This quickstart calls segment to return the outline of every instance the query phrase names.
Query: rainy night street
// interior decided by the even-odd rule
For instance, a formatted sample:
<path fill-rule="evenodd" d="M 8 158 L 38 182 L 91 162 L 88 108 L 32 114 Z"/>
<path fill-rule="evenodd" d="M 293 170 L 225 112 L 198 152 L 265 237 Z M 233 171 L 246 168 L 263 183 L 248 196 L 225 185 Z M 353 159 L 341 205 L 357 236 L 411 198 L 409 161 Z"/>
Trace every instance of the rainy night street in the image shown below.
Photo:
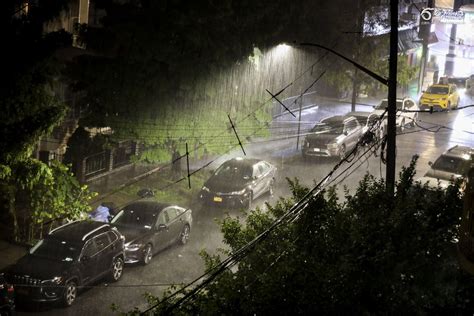
<path fill-rule="evenodd" d="M 203 273 L 204 264 L 198 253 L 203 249 L 215 254 L 217 248 L 227 248 L 222 243 L 222 237 L 215 219 L 222 219 L 228 214 L 232 216 L 245 216 L 238 210 L 230 210 L 219 208 L 201 208 L 196 200 L 193 206 L 194 223 L 189 243 L 184 246 L 173 246 L 156 255 L 147 267 L 138 264 L 126 266 L 123 278 L 118 282 L 106 286 L 101 282 L 84 291 L 78 298 L 75 305 L 67 309 L 61 308 L 42 307 L 40 312 L 19 312 L 19 315 L 30 315 L 38 313 L 38 315 L 84 315 L 91 314 L 102 315 L 113 314 L 110 307 L 114 302 L 127 312 L 137 306 L 143 310 L 147 306 L 143 297 L 143 293 L 161 294 L 170 285 L 190 282 Z M 432 114 L 422 113 L 419 117 L 420 126 L 431 129 L 442 125 L 453 129 L 443 129 L 434 133 L 417 128 L 408 128 L 398 137 L 397 148 L 397 174 L 403 165 L 407 165 L 414 153 L 420 156 L 416 176 L 422 176 L 428 168 L 428 162 L 433 161 L 444 151 L 455 144 L 468 144 L 474 142 L 474 126 L 470 118 L 474 113 L 474 108 L 467 108 L 463 110 Z M 264 196 L 258 199 L 255 204 L 265 209 L 264 202 L 274 203 L 277 196 L 288 196 L 289 190 L 284 177 L 297 177 L 304 184 L 309 186 L 326 175 L 338 160 L 321 158 L 306 162 L 296 150 L 287 150 L 291 147 L 296 148 L 295 138 L 273 142 L 268 147 L 259 143 L 246 146 L 249 156 L 264 158 L 279 167 L 274 197 Z M 350 189 L 355 187 L 358 180 L 367 172 L 377 176 L 384 175 L 384 166 L 380 164 L 380 158 L 372 156 L 365 161 L 365 156 L 357 159 L 358 163 L 340 176 L 337 172 L 333 177 L 334 181 L 329 184 L 337 184 L 340 189 L 344 184 Z M 309 107 L 302 115 L 305 121 L 310 121 L 318 117 L 318 110 Z M 461 105 L 473 104 L 471 100 L 465 96 Z M 344 112 L 349 105 L 340 104 L 340 112 Z M 228 156 L 241 155 L 238 149 Z M 345 169 L 347 163 L 340 168 Z"/>
<path fill-rule="evenodd" d="M 341 315 L 474 315 L 474 0 L 257 0 L 1 0 L 0 32 L 5 45 L 0 63 L 3 77 L 0 95 L 0 316 L 26 316 Z"/>

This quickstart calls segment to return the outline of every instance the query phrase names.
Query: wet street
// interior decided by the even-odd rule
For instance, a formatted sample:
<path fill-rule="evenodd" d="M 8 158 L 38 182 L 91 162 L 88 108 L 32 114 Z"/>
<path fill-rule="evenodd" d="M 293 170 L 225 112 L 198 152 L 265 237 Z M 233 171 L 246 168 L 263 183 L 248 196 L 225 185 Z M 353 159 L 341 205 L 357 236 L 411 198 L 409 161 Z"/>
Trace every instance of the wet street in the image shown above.
<path fill-rule="evenodd" d="M 137 307 L 142 310 L 147 306 L 143 294 L 147 292 L 160 296 L 169 285 L 190 282 L 204 272 L 204 264 L 199 254 L 202 249 L 214 254 L 218 248 L 225 248 L 216 220 L 224 218 L 228 213 L 226 209 L 202 208 L 197 204 L 192 206 L 194 222 L 189 243 L 184 246 L 174 246 L 156 255 L 148 266 L 136 265 L 126 266 L 123 277 L 119 282 L 107 285 L 100 283 L 84 290 L 72 307 L 67 308 L 44 306 L 39 310 L 35 309 L 26 311 L 20 307 L 19 315 L 116 315 L 109 307 L 115 303 L 125 312 Z M 407 128 L 403 133 L 397 136 L 397 176 L 402 166 L 407 165 L 414 154 L 420 155 L 417 166 L 417 177 L 422 177 L 427 170 L 429 161 L 434 161 L 442 152 L 455 145 L 463 145 L 474 146 L 474 107 L 442 113 L 420 113 L 418 118 L 420 127 Z M 285 177 L 297 177 L 303 185 L 310 186 L 324 177 L 336 163 L 336 159 L 316 159 L 309 161 L 304 161 L 300 153 L 296 149 L 296 138 L 292 137 L 295 125 L 286 114 L 275 120 L 286 123 L 285 127 L 275 128 L 278 132 L 277 139 L 257 141 L 248 147 L 247 155 L 266 159 L 278 167 L 278 174 L 274 197 L 265 196 L 258 199 L 258 205 L 262 206 L 266 200 L 273 201 L 280 196 L 287 196 L 289 192 Z M 359 155 L 352 167 L 344 171 L 337 171 L 331 183 L 341 188 L 345 185 L 350 189 L 354 189 L 363 175 L 368 172 L 378 177 L 385 177 L 385 165 L 381 162 L 379 154 L 368 157 Z M 326 106 L 320 106 L 322 113 L 315 108 L 306 108 L 302 114 L 302 121 L 307 122 L 306 128 L 317 119 L 330 113 L 343 113 L 348 111 L 348 104 L 341 104 L 331 109 L 336 112 L 328 112 Z M 464 95 L 460 106 L 474 104 L 473 100 Z M 243 216 L 239 210 L 232 210 L 230 216 Z M 339 170 L 345 170 L 350 163 L 344 163 Z"/>

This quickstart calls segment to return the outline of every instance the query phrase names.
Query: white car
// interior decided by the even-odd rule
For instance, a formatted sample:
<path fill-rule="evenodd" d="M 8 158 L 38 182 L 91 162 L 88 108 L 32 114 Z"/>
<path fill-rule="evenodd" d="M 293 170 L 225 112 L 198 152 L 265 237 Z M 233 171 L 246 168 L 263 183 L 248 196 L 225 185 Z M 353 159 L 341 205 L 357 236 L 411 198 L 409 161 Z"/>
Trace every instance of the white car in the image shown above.
<path fill-rule="evenodd" d="M 401 99 L 397 99 L 396 127 L 403 132 L 406 126 L 415 126 L 418 118 L 418 112 L 404 112 L 404 110 L 413 111 L 418 111 L 420 110 L 418 106 L 414 100 L 410 98 L 405 98 Z M 374 106 L 373 114 L 382 115 L 388 107 L 388 99 L 383 99 L 378 105 Z M 385 113 L 385 118 L 387 118 L 388 113 Z"/>
<path fill-rule="evenodd" d="M 439 182 L 440 188 L 446 188 L 453 180 L 462 179 L 469 170 L 472 162 L 473 163 L 474 149 L 466 146 L 459 146 L 457 145 L 445 151 L 441 156 L 440 155 L 434 163 L 429 162 L 430 168 L 425 175 L 417 180 L 422 182 L 422 184 L 428 182 L 428 185 L 432 187 L 437 187 Z"/>

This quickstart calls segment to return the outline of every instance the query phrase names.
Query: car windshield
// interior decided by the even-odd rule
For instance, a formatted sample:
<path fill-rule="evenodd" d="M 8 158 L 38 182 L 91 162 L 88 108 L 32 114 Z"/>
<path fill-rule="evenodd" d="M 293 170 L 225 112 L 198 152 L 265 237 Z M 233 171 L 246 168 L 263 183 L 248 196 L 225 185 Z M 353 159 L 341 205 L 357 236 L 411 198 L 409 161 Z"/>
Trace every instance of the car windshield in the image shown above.
<path fill-rule="evenodd" d="M 388 108 L 388 100 L 383 100 L 374 108 L 377 110 L 384 110 Z M 402 108 L 402 101 L 398 100 L 397 101 L 397 110 L 403 109 Z"/>
<path fill-rule="evenodd" d="M 231 163 L 225 163 L 222 165 L 216 170 L 214 175 L 220 177 L 236 179 L 249 179 L 252 175 L 252 170 L 251 166 L 247 165 Z"/>
<path fill-rule="evenodd" d="M 122 226 L 151 229 L 156 220 L 157 213 L 153 212 L 139 211 L 135 210 L 133 205 L 129 205 L 118 213 L 111 221 L 111 223 Z"/>
<path fill-rule="evenodd" d="M 427 91 L 428 93 L 433 94 L 448 94 L 449 89 L 447 88 L 449 87 L 436 86 L 432 86 L 427 89 Z"/>
<path fill-rule="evenodd" d="M 343 132 L 343 126 L 342 122 L 326 122 L 322 123 L 319 123 L 314 126 L 311 131 L 311 132 L 316 133 L 325 133 L 338 134 L 342 134 Z"/>
<path fill-rule="evenodd" d="M 446 155 L 441 155 L 435 162 L 432 166 L 432 169 L 451 173 L 460 175 L 464 174 L 467 170 L 469 166 L 469 160 L 466 160 L 462 158 L 448 156 Z"/>
<path fill-rule="evenodd" d="M 69 262 L 75 260 L 79 255 L 80 251 L 80 247 L 76 244 L 72 244 L 68 241 L 63 241 L 52 239 L 43 239 L 38 242 L 35 246 L 30 249 L 30 254 L 36 256 L 50 259 L 58 261 L 62 261 Z"/>

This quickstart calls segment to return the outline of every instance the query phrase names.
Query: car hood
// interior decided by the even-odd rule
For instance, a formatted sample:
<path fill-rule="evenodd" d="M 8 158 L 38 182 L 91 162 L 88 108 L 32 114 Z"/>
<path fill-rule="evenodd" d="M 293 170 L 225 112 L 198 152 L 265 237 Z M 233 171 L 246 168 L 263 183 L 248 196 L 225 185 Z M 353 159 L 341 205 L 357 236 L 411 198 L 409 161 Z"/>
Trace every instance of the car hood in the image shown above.
<path fill-rule="evenodd" d="M 438 186 L 438 180 L 439 182 L 440 187 L 444 189 L 448 187 L 451 181 L 429 177 L 425 176 L 418 179 L 416 180 L 419 181 L 420 181 L 423 186 L 426 183 L 428 183 L 428 186 L 433 188 L 437 188 Z"/>
<path fill-rule="evenodd" d="M 243 179 L 231 179 L 224 177 L 217 176 L 213 176 L 207 180 L 203 185 L 208 188 L 211 192 L 217 192 L 226 193 L 230 192 L 241 191 L 249 185 L 251 181 Z"/>
<path fill-rule="evenodd" d="M 151 233 L 151 229 L 143 228 L 130 227 L 128 226 L 114 225 L 125 238 L 125 243 L 129 243 L 137 241 L 140 239 L 145 237 Z"/>
<path fill-rule="evenodd" d="M 47 280 L 64 274 L 71 264 L 71 262 L 63 261 L 59 261 L 27 254 L 23 257 L 14 265 L 10 269 L 9 273 L 43 280 Z"/>
<path fill-rule="evenodd" d="M 424 177 L 426 177 L 443 180 L 449 181 L 448 182 L 458 178 L 462 176 L 460 175 L 454 174 L 450 172 L 447 172 L 439 170 L 433 169 L 429 169 L 425 175 Z"/>

